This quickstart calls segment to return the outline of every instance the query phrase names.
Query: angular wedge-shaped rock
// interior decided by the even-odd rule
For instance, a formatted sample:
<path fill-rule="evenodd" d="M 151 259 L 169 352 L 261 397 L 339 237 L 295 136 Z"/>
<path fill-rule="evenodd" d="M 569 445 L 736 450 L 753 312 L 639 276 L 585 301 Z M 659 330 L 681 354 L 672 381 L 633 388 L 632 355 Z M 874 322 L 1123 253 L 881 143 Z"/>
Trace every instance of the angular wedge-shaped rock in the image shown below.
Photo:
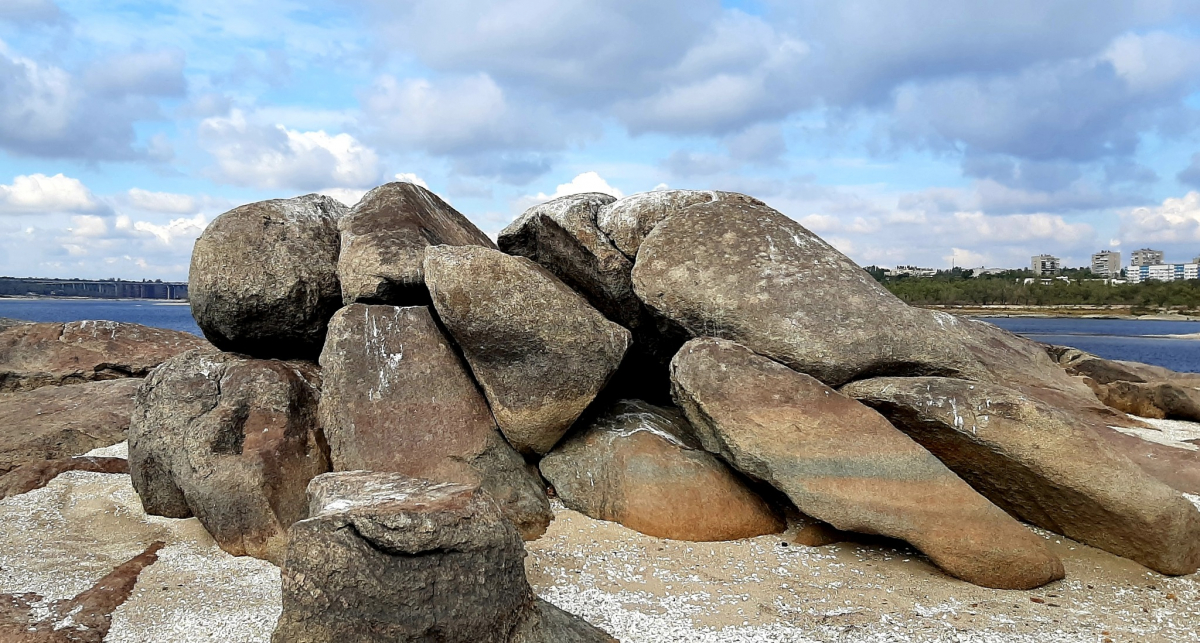
<path fill-rule="evenodd" d="M 319 374 L 311 363 L 253 359 L 234 354 L 191 351 L 165 362 L 145 381 L 138 394 L 129 434 L 129 471 L 146 513 L 176 518 L 195 516 L 223 549 L 234 555 L 251 555 L 280 565 L 285 551 L 287 528 L 306 513 L 305 487 L 313 477 L 330 469 L 325 444 L 317 419 Z"/>
<path fill-rule="evenodd" d="M 167 359 L 190 349 L 212 347 L 204 339 L 189 333 L 145 326 L 139 324 L 98 320 L 87 320 L 65 323 L 39 323 L 21 324 L 0 332 L 0 392 L 30 390 L 45 386 L 57 386 L 132 377 L 145 377 L 149 371 Z"/>
<path fill-rule="evenodd" d="M 881 411 L 894 424 L 939 457 L 943 462 L 996 504 L 1026 521 L 1137 562 L 1165 574 L 1190 574 L 1200 567 L 1200 512 L 1180 494 L 1151 477 L 1071 415 L 1005 387 L 945 378 L 876 378 L 847 385 L 842 391 Z"/>
<path fill-rule="evenodd" d="M 629 331 L 608 319 L 545 269 L 527 259 L 484 248 L 441 246 L 426 251 L 426 281 L 439 317 L 459 346 L 483 389 L 501 431 L 519 452 L 544 454 L 550 450 L 597 395 L 620 364 L 631 339 Z"/>
<path fill-rule="evenodd" d="M 542 535 L 552 518 L 543 484 L 499 433 L 484 398 L 472 380 L 465 365 L 439 329 L 428 308 L 354 304 L 341 309 L 331 321 L 329 337 L 321 358 L 324 385 L 320 408 L 321 421 L 329 441 L 334 471 L 365 470 L 392 472 L 438 481 L 483 485 L 527 539 Z"/>
<path fill-rule="evenodd" d="M 126 458 L 81 456 L 79 457 L 55 459 L 28 463 L 0 476 L 0 499 L 28 492 L 43 487 L 60 474 L 71 471 L 80 471 L 100 473 L 128 474 L 128 462 Z"/>
<path fill-rule="evenodd" d="M 597 214 L 596 223 L 617 248 L 631 259 L 637 256 L 641 243 L 659 222 L 687 207 L 717 201 L 736 201 L 757 205 L 764 205 L 761 201 L 745 195 L 731 192 L 691 190 L 656 190 L 651 192 L 637 193 L 605 205 Z"/>
<path fill-rule="evenodd" d="M 347 304 L 358 302 L 406 306 L 428 303 L 428 294 L 424 288 L 423 263 L 425 248 L 434 245 L 474 245 L 495 248 L 495 244 L 465 217 L 429 190 L 408 182 L 392 182 L 371 190 L 340 220 L 341 248 L 338 266 L 343 302 Z"/>
<path fill-rule="evenodd" d="M 689 541 L 719 541 L 740 539 L 782 532 L 786 526 L 781 517 L 742 478 L 693 440 L 687 421 L 678 410 L 654 406 L 639 400 L 618 401 L 543 458 L 538 467 L 568 507 L 594 518 L 612 521 L 651 536 Z"/>
<path fill-rule="evenodd" d="M 272 639 L 276 643 L 389 643 L 393 642 L 490 643 L 608 643 L 613 639 L 585 622 L 536 598 L 526 578 L 521 538 L 490 497 L 477 486 L 419 480 L 397 474 L 357 471 L 320 475 L 310 484 L 310 518 L 294 524 L 283 576 L 283 611 Z"/>
<path fill-rule="evenodd" d="M 957 341 L 947 337 L 935 315 L 907 306 L 844 255 L 794 221 L 769 207 L 737 201 L 717 201 L 684 208 L 660 222 L 642 243 L 632 275 L 636 293 L 648 307 L 687 330 L 694 337 L 711 336 L 731 340 L 833 386 L 869 374 L 943 374 L 982 370 Z"/>
<path fill-rule="evenodd" d="M 93 449 L 112 445 L 125 440 L 134 406 L 134 397 L 141 383 L 140 379 L 123 379 L 111 381 L 93 382 L 66 387 L 45 387 L 37 390 L 0 395 L 0 476 L 18 467 L 83 454 Z"/>
<path fill-rule="evenodd" d="M 806 376 L 728 341 L 706 338 L 688 342 L 671 363 L 674 392 L 703 445 L 746 475 L 767 482 L 783 493 L 803 512 L 842 530 L 884 535 L 908 541 L 951 575 L 981 586 L 1025 590 L 1064 577 L 1064 568 L 1045 542 L 970 487 L 931 454 L 874 411 Z"/>
<path fill-rule="evenodd" d="M 266 358 L 290 358 L 315 359 L 322 346 L 328 319 L 342 305 L 336 267 L 339 251 L 338 221 L 347 208 L 330 197 L 312 194 L 290 199 L 269 200 L 240 206 L 217 217 L 196 241 L 189 273 L 189 296 L 193 316 L 207 338 L 220 349 Z"/>

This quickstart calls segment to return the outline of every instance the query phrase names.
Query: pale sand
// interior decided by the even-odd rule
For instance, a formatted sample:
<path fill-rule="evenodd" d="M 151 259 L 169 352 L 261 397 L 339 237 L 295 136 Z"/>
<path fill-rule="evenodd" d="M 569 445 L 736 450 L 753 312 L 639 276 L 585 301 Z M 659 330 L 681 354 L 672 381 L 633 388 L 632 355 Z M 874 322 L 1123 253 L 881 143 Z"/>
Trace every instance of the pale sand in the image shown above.
<path fill-rule="evenodd" d="M 782 537 L 766 537 L 730 543 L 686 543 L 651 538 L 611 523 L 593 520 L 555 504 L 556 519 L 545 537 L 527 545 L 529 578 L 538 594 L 606 629 L 626 643 L 791 642 L 825 641 L 854 642 L 914 641 L 1001 642 L 1200 641 L 1200 575 L 1169 579 L 1125 560 L 1041 531 L 1067 565 L 1068 579 L 1031 592 L 987 590 L 948 578 L 908 548 L 844 543 L 818 548 L 782 545 Z M 118 609 L 107 641 L 159 643 L 214 641 L 244 643 L 268 641 L 279 611 L 279 573 L 272 565 L 250 558 L 235 558 L 220 551 L 194 519 L 174 520 L 145 516 L 126 475 L 70 472 L 41 489 L 0 501 L 0 592 L 38 592 L 52 599 L 73 596 L 157 538 L 169 542 L 157 562 L 144 571 L 130 600 Z"/>

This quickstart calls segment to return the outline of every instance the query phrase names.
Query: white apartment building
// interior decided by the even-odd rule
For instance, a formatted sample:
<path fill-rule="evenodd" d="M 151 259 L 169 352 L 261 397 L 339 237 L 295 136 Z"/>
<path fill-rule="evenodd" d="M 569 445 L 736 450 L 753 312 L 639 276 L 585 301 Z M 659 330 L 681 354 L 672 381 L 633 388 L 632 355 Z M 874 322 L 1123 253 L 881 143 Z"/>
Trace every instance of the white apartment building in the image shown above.
<path fill-rule="evenodd" d="M 1158 265 L 1164 265 L 1164 255 L 1163 251 L 1144 248 L 1132 252 L 1130 259 L 1130 267 L 1136 267 Z"/>
<path fill-rule="evenodd" d="M 1094 275 L 1112 278 L 1120 276 L 1121 266 L 1121 252 L 1105 250 L 1096 253 L 1091 256 L 1091 271 Z"/>
<path fill-rule="evenodd" d="M 1127 270 L 1127 278 L 1130 283 L 1139 283 L 1150 280 L 1165 281 L 1200 279 L 1200 262 L 1191 263 L 1163 264 L 1132 266 Z"/>
<path fill-rule="evenodd" d="M 1040 276 L 1057 274 L 1061 269 L 1061 260 L 1057 257 L 1046 254 L 1031 257 L 1031 269 L 1035 274 Z"/>

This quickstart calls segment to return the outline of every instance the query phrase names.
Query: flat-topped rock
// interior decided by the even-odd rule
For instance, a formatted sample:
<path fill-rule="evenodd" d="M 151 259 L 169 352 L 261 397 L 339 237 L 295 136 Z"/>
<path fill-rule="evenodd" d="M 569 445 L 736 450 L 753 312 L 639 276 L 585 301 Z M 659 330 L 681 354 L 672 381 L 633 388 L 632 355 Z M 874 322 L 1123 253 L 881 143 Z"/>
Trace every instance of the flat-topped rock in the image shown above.
<path fill-rule="evenodd" d="M 465 217 L 429 190 L 408 182 L 394 182 L 372 189 L 340 220 L 341 248 L 338 267 L 344 305 L 357 302 L 406 306 L 428 303 L 429 299 L 424 287 L 423 262 L 426 248 L 435 245 L 475 245 L 495 249 L 495 244 Z"/>
<path fill-rule="evenodd" d="M 447 643 L 577 643 L 613 641 L 610 636 L 536 598 L 525 577 L 522 539 L 488 494 L 478 486 L 413 479 L 399 474 L 353 471 L 320 475 L 310 483 L 310 517 L 293 525 L 283 576 L 283 611 L 272 640 L 276 643 L 347 643 L 439 641 Z"/>
<path fill-rule="evenodd" d="M 1118 452 L 1075 417 L 1018 392 L 996 385 L 945 378 L 876 378 L 847 385 L 842 391 L 882 412 L 895 425 L 931 451 L 972 486 L 1013 515 L 1076 540 L 1138 562 L 1164 574 L 1190 574 L 1200 567 L 1200 512 L 1180 494 L 1155 479 Z"/>
<path fill-rule="evenodd" d="M 615 403 L 544 457 L 538 466 L 566 506 L 594 518 L 616 522 L 648 535 L 678 540 L 703 541 L 733 540 L 783 532 L 785 525 L 780 515 L 751 488 L 747 481 L 695 442 L 685 419 L 678 410 L 651 405 L 640 400 L 622 400 Z"/>
<path fill-rule="evenodd" d="M 706 338 L 689 341 L 671 363 L 675 395 L 704 447 L 743 473 L 783 491 L 799 510 L 842 530 L 884 535 L 908 541 L 951 575 L 981 586 L 1027 590 L 1064 577 L 1063 566 L 1041 539 L 975 491 L 930 453 L 872 410 L 807 376 L 725 340 Z"/>
<path fill-rule="evenodd" d="M 462 362 L 427 308 L 353 304 L 340 310 L 331 321 L 328 339 L 321 357 L 324 384 L 320 407 L 322 425 L 329 441 L 333 470 L 370 470 L 392 472 L 443 482 L 482 485 L 527 538 L 535 538 L 544 532 L 552 517 L 543 484 L 499 433 L 487 403 Z"/>
<path fill-rule="evenodd" d="M 214 218 L 195 243 L 189 273 L 189 298 L 194 319 L 209 340 L 220 349 L 266 358 L 289 358 L 315 359 L 322 346 L 328 320 L 341 304 L 340 288 L 336 269 L 339 252 L 338 220 L 346 213 L 345 206 L 330 197 L 313 194 L 294 198 L 270 200 L 243 205 Z"/>
<path fill-rule="evenodd" d="M 195 348 L 212 348 L 205 340 L 192 334 L 129 323 L 98 320 L 63 323 L 40 323 L 20 324 L 0 332 L 0 392 L 29 390 L 41 387 L 132 377 L 145 377 L 149 371 L 170 357 Z"/>
<path fill-rule="evenodd" d="M 459 347 L 485 394 L 502 433 L 519 452 L 543 454 L 549 451 L 604 387 L 620 364 L 632 338 L 628 330 L 609 320 L 585 300 L 542 267 L 525 258 L 509 256 L 497 250 L 466 246 L 437 246 L 426 251 L 426 280 L 440 319 Z"/>

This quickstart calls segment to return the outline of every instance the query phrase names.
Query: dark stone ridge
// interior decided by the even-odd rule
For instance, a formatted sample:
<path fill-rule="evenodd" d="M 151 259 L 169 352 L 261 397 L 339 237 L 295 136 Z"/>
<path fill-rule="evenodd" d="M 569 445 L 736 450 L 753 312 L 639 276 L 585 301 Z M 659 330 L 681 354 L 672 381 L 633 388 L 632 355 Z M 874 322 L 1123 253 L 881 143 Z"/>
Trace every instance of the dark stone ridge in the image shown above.
<path fill-rule="evenodd" d="M 321 349 L 328 320 L 341 304 L 336 266 L 339 253 L 338 221 L 347 208 L 330 197 L 312 194 L 290 199 L 269 200 L 241 206 L 217 217 L 196 241 L 189 274 L 191 314 L 207 338 L 221 350 L 239 352 L 258 357 L 315 359 Z"/>
<path fill-rule="evenodd" d="M 78 471 L 117 474 L 128 474 L 128 462 L 125 458 L 81 456 L 83 457 L 66 458 L 29 463 L 16 468 L 0 476 L 0 499 L 28 492 L 43 487 L 60 474 L 70 471 Z"/>

